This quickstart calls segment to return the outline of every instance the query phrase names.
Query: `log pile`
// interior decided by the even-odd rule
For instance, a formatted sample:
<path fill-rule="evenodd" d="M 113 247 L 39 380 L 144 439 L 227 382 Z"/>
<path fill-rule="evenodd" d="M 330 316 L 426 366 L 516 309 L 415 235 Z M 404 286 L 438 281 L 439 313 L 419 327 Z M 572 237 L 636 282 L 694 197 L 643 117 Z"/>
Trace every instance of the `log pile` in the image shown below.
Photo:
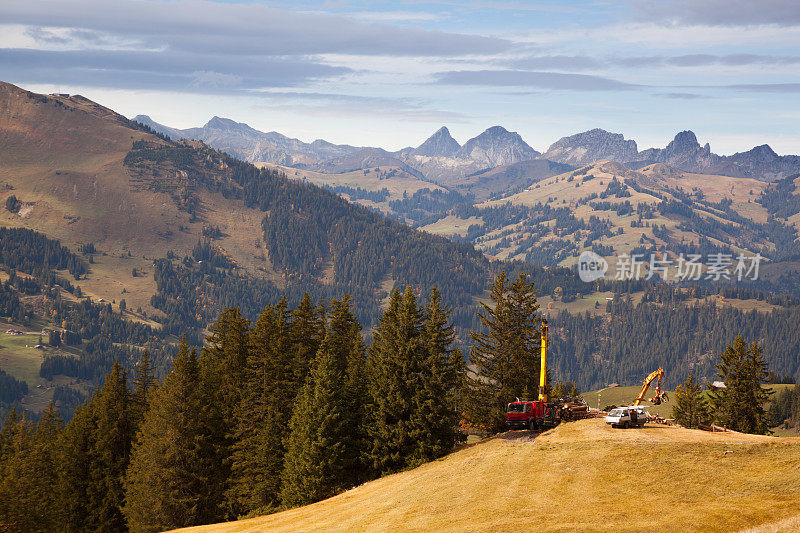
<path fill-rule="evenodd" d="M 592 416 L 589 411 L 589 408 L 587 404 L 578 402 L 564 402 L 560 408 L 560 416 L 562 420 L 567 421 L 577 420 L 579 419 L 588 418 Z"/>

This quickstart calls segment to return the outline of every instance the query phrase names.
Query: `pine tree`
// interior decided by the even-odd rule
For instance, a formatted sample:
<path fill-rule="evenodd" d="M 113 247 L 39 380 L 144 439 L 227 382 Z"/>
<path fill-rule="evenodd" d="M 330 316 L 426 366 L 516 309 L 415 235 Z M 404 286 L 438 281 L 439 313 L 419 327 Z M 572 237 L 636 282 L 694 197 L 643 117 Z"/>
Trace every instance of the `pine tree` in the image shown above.
<path fill-rule="evenodd" d="M 369 432 L 371 441 L 370 458 L 374 472 L 381 475 L 405 469 L 414 455 L 417 444 L 414 435 L 414 402 L 420 382 L 426 347 L 421 334 L 424 317 L 418 308 L 413 291 L 408 287 L 402 296 L 397 289 L 392 293 L 388 308 L 383 314 L 375 331 L 369 353 L 369 373 L 370 417 Z"/>
<path fill-rule="evenodd" d="M 315 307 L 309 296 L 306 292 L 298 305 L 291 313 L 292 317 L 290 330 L 292 347 L 294 354 L 294 378 L 296 389 L 295 394 L 297 394 L 304 383 L 312 362 L 317 352 L 325 334 L 325 316 L 326 310 L 324 304 L 319 308 Z"/>
<path fill-rule="evenodd" d="M 125 497 L 124 480 L 129 460 L 137 416 L 132 394 L 128 389 L 126 375 L 119 362 L 115 362 L 102 387 L 88 402 L 79 408 L 63 432 L 61 442 L 61 473 L 62 503 L 65 523 L 68 529 L 125 530 L 125 521 L 122 512 Z"/>
<path fill-rule="evenodd" d="M 90 513 L 90 489 L 93 467 L 93 453 L 95 449 L 95 442 L 97 421 L 91 400 L 78 408 L 62 433 L 61 454 L 61 487 L 65 529 L 72 531 L 92 529 L 92 525 L 86 521 Z"/>
<path fill-rule="evenodd" d="M 141 354 L 135 369 L 135 376 L 133 381 L 134 389 L 133 400 L 136 411 L 137 425 L 146 409 L 147 395 L 150 391 L 156 382 L 151 359 L 148 351 L 146 348 Z M 185 335 L 183 340 L 185 343 Z"/>
<path fill-rule="evenodd" d="M 714 418 L 717 423 L 730 429 L 750 433 L 765 434 L 769 432 L 765 404 L 772 393 L 761 386 L 768 373 L 761 348 L 755 343 L 749 347 L 741 336 L 737 336 L 732 345 L 727 346 L 720 356 L 720 363 L 717 364 L 718 376 L 724 383 L 726 387 L 712 390 L 709 397 Z"/>
<path fill-rule="evenodd" d="M 190 352 L 186 343 L 182 342 L 173 363 L 173 369 L 154 391 L 131 454 L 126 480 L 127 498 L 124 510 L 131 531 L 155 531 L 220 521 L 224 516 L 219 490 L 221 470 L 217 448 L 221 445 L 217 437 L 219 415 L 209 400 L 205 384 L 201 380 L 199 363 L 194 349 Z"/>
<path fill-rule="evenodd" d="M 223 309 L 216 323 L 209 328 L 211 334 L 207 337 L 201 361 L 201 368 L 204 382 L 208 383 L 212 392 L 216 395 L 216 403 L 220 408 L 226 429 L 231 432 L 235 423 L 234 412 L 241 401 L 246 377 L 249 346 L 249 323 L 242 315 L 238 307 Z"/>
<path fill-rule="evenodd" d="M 740 427 L 743 432 L 758 434 L 770 434 L 769 425 L 769 419 L 766 407 L 773 393 L 771 389 L 762 388 L 769 374 L 768 368 L 763 356 L 763 349 L 754 341 L 747 350 L 743 366 L 744 372 L 745 395 L 747 408 L 743 422 Z"/>
<path fill-rule="evenodd" d="M 116 360 L 101 390 L 93 402 L 96 424 L 91 461 L 91 477 L 89 492 L 89 511 L 87 521 L 94 529 L 116 531 L 122 530 L 126 527 L 122 509 L 125 497 L 124 490 L 124 479 L 130 456 L 134 426 L 131 394 L 127 386 L 126 372 Z"/>
<path fill-rule="evenodd" d="M 481 303 L 483 309 L 478 315 L 481 322 L 481 330 L 470 332 L 474 343 L 470 352 L 472 374 L 468 377 L 467 404 L 467 415 L 472 423 L 491 432 L 501 431 L 505 425 L 505 405 L 516 397 L 524 396 L 525 392 L 535 394 L 538 388 L 540 357 L 540 326 L 541 320 L 538 316 L 538 305 L 533 285 L 522 272 L 511 285 L 506 280 L 505 272 L 501 272 L 494 282 L 490 296 L 493 306 Z"/>
<path fill-rule="evenodd" d="M 458 430 L 460 415 L 457 400 L 460 393 L 459 388 L 462 381 L 463 361 L 457 362 L 453 356 L 455 351 L 453 347 L 455 336 L 450 320 L 450 312 L 442 303 L 438 289 L 434 287 L 430 294 L 430 299 L 425 312 L 425 321 L 422 333 L 425 348 L 419 386 L 415 392 L 412 419 L 412 437 L 416 443 L 416 448 L 408 460 L 410 465 L 420 464 L 440 457 L 451 451 L 460 434 Z"/>
<path fill-rule="evenodd" d="M 21 531 L 45 531 L 58 529 L 63 518 L 58 493 L 58 463 L 57 444 L 59 434 L 63 426 L 52 403 L 43 413 L 38 424 L 34 425 L 13 410 L 8 416 L 0 433 L 0 523 L 13 524 L 13 529 Z"/>
<path fill-rule="evenodd" d="M 710 418 L 707 402 L 700 383 L 695 380 L 693 371 L 682 385 L 678 386 L 675 392 L 675 404 L 673 407 L 673 417 L 677 423 L 689 428 L 695 428 L 700 424 L 707 424 Z"/>
<path fill-rule="evenodd" d="M 799 378 L 795 385 L 794 390 L 794 400 L 793 404 L 791 408 L 791 415 L 792 427 L 794 427 L 795 431 L 800 431 L 800 380 Z"/>
<path fill-rule="evenodd" d="M 363 366 L 363 342 L 360 335 L 360 326 L 349 308 L 350 300 L 346 297 L 340 301 L 334 301 L 326 335 L 315 358 L 311 372 L 296 401 L 290 425 L 283 478 L 282 500 L 285 506 L 299 505 L 323 499 L 353 486 L 361 476 L 361 446 L 363 400 L 349 387 L 359 376 L 354 366 Z"/>
<path fill-rule="evenodd" d="M 233 447 L 231 481 L 225 495 L 233 516 L 256 512 L 265 513 L 279 504 L 280 483 L 285 451 L 283 442 L 287 429 L 293 401 L 297 392 L 295 371 L 296 359 L 291 344 L 290 329 L 285 299 L 277 305 L 264 310 L 251 330 L 250 348 L 248 360 L 246 389 L 236 415 L 235 443 Z"/>

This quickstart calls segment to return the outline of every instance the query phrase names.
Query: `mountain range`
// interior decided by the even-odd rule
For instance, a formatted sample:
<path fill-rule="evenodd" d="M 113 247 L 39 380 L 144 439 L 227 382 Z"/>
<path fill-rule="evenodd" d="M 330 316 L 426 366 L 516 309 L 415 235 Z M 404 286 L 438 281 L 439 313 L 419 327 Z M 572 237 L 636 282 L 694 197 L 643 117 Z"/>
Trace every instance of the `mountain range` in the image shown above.
<path fill-rule="evenodd" d="M 201 128 L 176 129 L 159 124 L 146 115 L 139 115 L 133 119 L 171 138 L 200 140 L 213 147 L 250 162 L 262 162 L 328 173 L 339 173 L 382 166 L 396 167 L 421 178 L 457 189 L 462 187 L 467 178 L 500 167 L 541 159 L 576 167 L 607 159 L 635 169 L 655 163 L 663 163 L 687 172 L 753 178 L 769 182 L 800 172 L 800 155 L 779 156 L 767 143 L 727 157 L 713 153 L 709 143 L 701 145 L 693 131 L 679 132 L 665 148 L 650 148 L 640 151 L 635 140 L 627 139 L 621 134 L 595 129 L 561 138 L 542 153 L 529 146 L 518 133 L 509 131 L 500 126 L 493 126 L 460 145 L 443 126 L 417 147 L 409 147 L 393 152 L 375 147 L 360 147 L 333 144 L 321 139 L 308 143 L 273 132 L 262 132 L 245 124 L 215 116 Z M 555 174 L 547 173 L 527 176 L 538 180 Z"/>

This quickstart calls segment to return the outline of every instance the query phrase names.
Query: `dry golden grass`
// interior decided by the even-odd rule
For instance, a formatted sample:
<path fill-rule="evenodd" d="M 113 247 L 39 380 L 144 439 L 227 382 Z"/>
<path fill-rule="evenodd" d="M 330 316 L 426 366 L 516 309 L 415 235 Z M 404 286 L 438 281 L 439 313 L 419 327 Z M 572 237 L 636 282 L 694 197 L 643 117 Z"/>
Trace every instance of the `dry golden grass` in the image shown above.
<path fill-rule="evenodd" d="M 448 236 L 458 235 L 463 237 L 467 235 L 468 230 L 471 225 L 478 224 L 483 225 L 483 220 L 479 217 L 470 217 L 465 219 L 454 215 L 449 215 L 441 219 L 420 229 L 427 232 L 439 235 Z"/>
<path fill-rule="evenodd" d="M 125 299 L 129 309 L 141 308 L 150 315 L 161 313 L 150 306 L 150 298 L 157 291 L 152 272 L 152 259 L 165 257 L 170 250 L 179 256 L 188 255 L 201 237 L 203 224 L 219 226 L 224 236 L 215 242 L 250 273 L 280 282 L 280 278 L 273 270 L 261 238 L 262 212 L 245 207 L 241 201 L 225 199 L 222 195 L 200 192 L 201 220 L 191 223 L 187 213 L 179 210 L 171 196 L 136 186 L 123 161 L 134 139 L 151 138 L 144 132 L 127 128 L 126 120 L 111 111 L 80 97 L 48 97 L 34 100 L 14 86 L 0 83 L 0 204 L 12 193 L 25 205 L 17 215 L 0 208 L 0 226 L 31 228 L 57 240 L 75 252 L 81 244 L 92 242 L 99 251 L 87 277 L 77 283 L 87 296 L 108 301 Z M 134 267 L 143 273 L 135 278 L 131 273 Z"/>
<path fill-rule="evenodd" d="M 618 164 L 604 160 L 586 167 L 584 174 L 575 176 L 570 172 L 542 180 L 525 190 L 505 198 L 482 202 L 478 207 L 490 207 L 508 203 L 531 206 L 541 203 L 557 207 L 569 207 L 575 217 L 588 221 L 591 216 L 608 219 L 618 228 L 622 228 L 623 233 L 601 238 L 599 242 L 614 249 L 614 255 L 625 253 L 640 245 L 642 237 L 661 245 L 665 243 L 654 235 L 653 226 L 666 226 L 674 241 L 699 242 L 699 233 L 679 229 L 683 218 L 675 216 L 659 216 L 648 220 L 649 227 L 632 227 L 631 223 L 638 220 L 638 214 L 620 215 L 613 211 L 599 210 L 587 204 L 578 205 L 578 201 L 594 194 L 600 195 L 614 177 L 621 181 L 631 177 L 648 189 L 659 191 L 668 198 L 678 189 L 693 195 L 696 189 L 701 189 L 709 202 L 718 202 L 726 198 L 732 200 L 732 208 L 741 215 L 759 222 L 766 222 L 767 212 L 756 200 L 768 184 L 752 179 L 686 173 L 661 164 L 651 165 L 637 171 L 631 171 Z M 506 237 L 508 244 L 494 254 L 501 259 L 525 259 L 519 252 L 517 242 L 527 237 L 512 225 L 495 230 L 487 235 L 488 239 L 480 243 L 477 248 L 485 250 L 501 242 L 501 237 Z M 651 194 L 637 192 L 631 188 L 629 198 L 608 197 L 605 201 L 613 205 L 628 201 L 635 207 L 642 203 L 653 205 L 662 201 Z M 697 203 L 694 210 L 702 217 L 717 221 L 723 220 L 715 209 L 702 207 Z M 584 231 L 572 236 L 561 237 L 575 242 L 580 250 L 585 249 L 583 243 L 588 232 Z M 735 244 L 723 243 L 710 236 L 712 242 L 730 247 L 737 252 L 748 252 Z M 576 262 L 575 257 L 568 257 L 559 264 L 568 267 Z M 607 258 L 614 273 L 614 256 Z M 765 241 L 758 243 L 770 247 L 775 244 Z"/>
<path fill-rule="evenodd" d="M 447 191 L 442 187 L 429 181 L 422 180 L 398 168 L 387 166 L 368 169 L 341 173 L 324 173 L 294 168 L 263 162 L 256 162 L 255 166 L 274 169 L 285 173 L 290 178 L 309 182 L 322 187 L 327 186 L 345 186 L 373 191 L 388 190 L 389 196 L 386 200 L 378 203 L 363 199 L 354 200 L 355 202 L 369 207 L 378 209 L 385 213 L 390 213 L 389 202 L 395 200 L 402 200 L 405 192 L 409 197 L 419 190 L 424 189 Z M 391 172 L 393 176 L 388 176 Z"/>
<path fill-rule="evenodd" d="M 711 433 L 664 426 L 647 426 L 640 430 L 613 430 L 597 418 L 562 425 L 532 441 L 526 432 L 515 432 L 482 442 L 413 470 L 379 479 L 319 503 L 264 517 L 191 529 L 187 531 L 313 531 L 639 531 L 653 529 L 669 531 L 728 531 L 771 524 L 777 528 L 763 531 L 791 530 L 798 522 L 796 501 L 800 493 L 800 440 L 726 433 Z"/>

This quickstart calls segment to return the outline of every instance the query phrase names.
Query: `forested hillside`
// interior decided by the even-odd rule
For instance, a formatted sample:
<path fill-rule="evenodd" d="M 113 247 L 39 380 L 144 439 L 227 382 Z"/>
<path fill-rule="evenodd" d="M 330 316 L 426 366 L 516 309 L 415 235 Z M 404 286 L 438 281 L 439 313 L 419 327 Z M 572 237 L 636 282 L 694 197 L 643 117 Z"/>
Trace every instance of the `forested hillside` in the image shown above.
<path fill-rule="evenodd" d="M 554 200 L 536 205 L 498 199 L 479 208 L 457 208 L 454 215 L 480 220 L 467 234 L 483 248 L 494 253 L 506 245 L 519 251 L 512 261 L 490 260 L 465 239 L 457 242 L 411 228 L 324 189 L 236 159 L 196 142 L 173 141 L 81 97 L 42 96 L 3 85 L 3 108 L 14 111 L 0 117 L 0 149 L 4 149 L 0 218 L 1 312 L 11 332 L 0 337 L 5 407 L 24 403 L 31 413 L 40 412 L 52 398 L 61 400 L 64 415 L 95 388 L 117 359 L 129 370 L 146 347 L 159 373 L 170 368 L 170 347 L 184 334 L 191 345 L 202 345 L 204 331 L 227 307 L 238 307 L 248 320 L 286 296 L 288 306 L 297 306 L 305 294 L 322 303 L 347 296 L 368 341 L 393 288 L 409 286 L 419 296 L 437 286 L 444 304 L 451 307 L 454 333 L 466 352 L 490 283 L 502 269 L 511 277 L 526 271 L 555 322 L 553 373 L 555 379 L 577 381 L 583 389 L 615 382 L 635 383 L 659 364 L 668 369 L 668 382 L 675 383 L 691 369 L 710 376 L 718 349 L 743 328 L 764 344 L 773 371 L 796 376 L 800 356 L 791 335 L 796 298 L 769 294 L 776 289 L 792 293 L 796 271 L 776 269 L 773 277 L 749 285 L 687 284 L 664 301 L 658 280 L 581 282 L 573 270 L 554 266 L 584 247 L 603 254 L 627 234 L 613 217 L 588 215 L 593 210 L 626 209 L 630 228 L 652 230 L 625 249 L 645 251 L 667 244 L 700 251 L 759 250 L 776 264 L 796 247 L 788 221 L 795 215 L 795 182 L 786 179 L 759 196 L 747 194 L 732 203 L 670 187 L 670 192 L 624 179 L 594 177 L 587 170 L 549 180 L 580 195 L 603 180 L 602 193 L 575 208 Z M 396 206 L 401 213 L 426 212 L 439 195 L 446 204 L 446 192 L 422 192 Z M 764 221 L 754 222 L 741 214 L 758 200 Z M 677 238 L 691 230 L 709 237 L 692 245 Z M 682 230 L 669 230 L 661 220 L 669 214 Z M 759 302 L 752 313 L 738 310 L 747 299 Z M 695 203 L 714 219 L 688 211 Z M 625 200 L 650 198 L 654 201 L 629 204 Z M 540 194 L 535 185 L 519 194 Z M 777 344 L 784 330 L 790 343 Z"/>

